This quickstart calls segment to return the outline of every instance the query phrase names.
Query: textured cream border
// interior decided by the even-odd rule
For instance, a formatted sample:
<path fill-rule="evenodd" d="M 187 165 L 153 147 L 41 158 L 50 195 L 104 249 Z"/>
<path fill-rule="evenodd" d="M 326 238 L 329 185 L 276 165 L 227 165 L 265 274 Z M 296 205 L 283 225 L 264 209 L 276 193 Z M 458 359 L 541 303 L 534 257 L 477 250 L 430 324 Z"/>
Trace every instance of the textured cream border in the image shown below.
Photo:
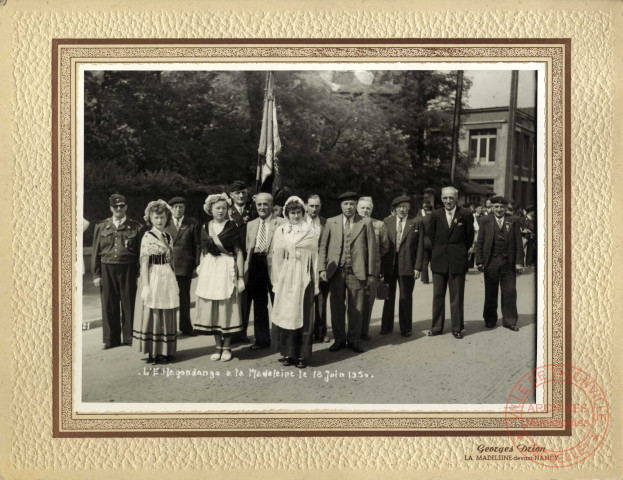
<path fill-rule="evenodd" d="M 7 478 L 114 478 L 188 478 L 188 469 L 208 470 L 204 475 L 233 478 L 268 478 L 293 476 L 295 469 L 297 478 L 391 478 L 420 476 L 442 478 L 617 478 L 621 476 L 621 331 L 616 313 L 623 311 L 623 300 L 614 297 L 615 285 L 621 285 L 623 273 L 612 266 L 623 264 L 620 223 L 612 213 L 623 207 L 621 183 L 621 124 L 621 90 L 613 80 L 623 77 L 621 54 L 621 2 L 612 1 L 557 1 L 495 2 L 496 11 L 488 12 L 489 2 L 478 0 L 469 3 L 469 10 L 456 11 L 456 2 L 421 1 L 416 12 L 411 2 L 358 3 L 343 1 L 344 12 L 324 10 L 333 6 L 322 1 L 314 2 L 313 11 L 293 0 L 285 11 L 271 1 L 254 6 L 235 0 L 227 3 L 232 12 L 218 11 L 205 2 L 188 1 L 189 11 L 164 12 L 171 2 L 157 1 L 125 2 L 111 7 L 133 9 L 126 13 L 104 11 L 101 2 L 67 0 L 55 5 L 28 0 L 10 1 L 7 7 L 0 7 L 0 57 L 5 75 L 0 92 L 0 114 L 15 121 L 11 129 L 0 129 L 3 159 L 12 167 L 12 176 L 0 176 L 3 204 L 15 206 L 2 212 L 5 228 L 0 231 L 4 272 L 13 272 L 13 292 L 7 288 L 8 275 L 4 277 L 0 309 L 7 324 L 0 354 L 12 382 L 3 382 L 0 397 L 10 413 L 1 419 L 3 433 L 0 474 Z M 572 201 L 573 323 L 579 327 L 572 344 L 574 363 L 594 373 L 610 398 L 614 424 L 604 445 L 585 464 L 551 473 L 528 463 L 463 462 L 463 453 L 472 453 L 478 443 L 496 444 L 487 438 L 413 438 L 129 439 L 51 439 L 51 367 L 50 210 L 50 51 L 52 38 L 93 37 L 249 37 L 287 37 L 567 37 L 572 39 Z"/>
<path fill-rule="evenodd" d="M 75 414 L 73 382 L 75 315 L 74 311 L 76 242 L 75 191 L 76 162 L 77 72 L 79 63 L 106 62 L 123 63 L 161 61 L 210 62 L 265 62 L 277 59 L 316 62 L 356 61 L 365 62 L 425 61 L 431 62 L 474 61 L 510 62 L 518 60 L 544 62 L 546 66 L 546 142 L 546 177 L 546 203 L 538 208 L 547 211 L 546 232 L 546 310 L 545 319 L 547 363 L 560 364 L 569 362 L 564 355 L 565 324 L 563 286 L 564 282 L 563 237 L 565 216 L 564 205 L 564 86 L 565 52 L 568 48 L 562 40 L 545 43 L 527 42 L 509 46 L 488 42 L 481 45 L 450 41 L 447 45 L 402 43 L 338 45 L 300 45 L 275 43 L 264 45 L 242 44 L 233 46 L 189 44 L 183 46 L 133 43 L 77 45 L 63 40 L 54 43 L 53 51 L 57 58 L 58 110 L 58 185 L 57 190 L 59 210 L 53 229 L 58 232 L 58 276 L 60 300 L 55 335 L 61 341 L 58 345 L 59 378 L 58 421 L 58 435 L 134 434 L 139 435 L 155 431 L 167 435 L 175 435 L 290 434 L 334 435 L 338 433 L 381 434 L 466 434 L 483 433 L 507 435 L 507 424 L 503 414 L 470 413 L 357 413 L 343 411 L 287 413 L 276 411 L 196 413 L 189 414 L 168 412 L 148 414 Z M 555 403 L 563 403 L 565 384 L 554 382 L 548 394 Z M 550 412 L 537 416 L 561 419 L 563 414 Z M 517 421 L 509 421 L 512 431 L 520 427 Z"/>

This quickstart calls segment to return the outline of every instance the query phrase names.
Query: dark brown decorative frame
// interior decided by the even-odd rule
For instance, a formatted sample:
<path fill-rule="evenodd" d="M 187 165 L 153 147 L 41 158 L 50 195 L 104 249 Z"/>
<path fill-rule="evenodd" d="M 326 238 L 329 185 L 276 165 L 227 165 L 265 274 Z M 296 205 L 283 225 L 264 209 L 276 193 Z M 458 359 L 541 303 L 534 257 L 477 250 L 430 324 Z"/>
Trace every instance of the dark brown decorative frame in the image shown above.
<path fill-rule="evenodd" d="M 504 413 L 484 412 L 415 412 L 411 413 L 316 411 L 303 413 L 279 411 L 182 413 L 172 412 L 77 414 L 73 405 L 73 378 L 75 317 L 76 205 L 76 94 L 78 65 L 82 62 L 184 62 L 360 62 L 541 62 L 545 65 L 547 90 L 546 121 L 546 257 L 544 330 L 545 364 L 571 364 L 571 354 L 570 141 L 570 39 L 442 39 L 256 40 L 227 39 L 211 40 L 172 39 L 146 40 L 122 39 L 113 40 L 57 39 L 52 44 L 53 66 L 52 86 L 53 130 L 53 414 L 55 437 L 203 436 L 453 436 L 508 435 Z M 563 382 L 554 382 L 546 393 L 549 403 L 571 403 L 571 392 Z M 571 435 L 568 428 L 531 430 L 533 435 Z M 563 413 L 550 411 L 534 416 L 562 420 Z M 520 428 L 519 422 L 510 424 L 512 434 Z"/>

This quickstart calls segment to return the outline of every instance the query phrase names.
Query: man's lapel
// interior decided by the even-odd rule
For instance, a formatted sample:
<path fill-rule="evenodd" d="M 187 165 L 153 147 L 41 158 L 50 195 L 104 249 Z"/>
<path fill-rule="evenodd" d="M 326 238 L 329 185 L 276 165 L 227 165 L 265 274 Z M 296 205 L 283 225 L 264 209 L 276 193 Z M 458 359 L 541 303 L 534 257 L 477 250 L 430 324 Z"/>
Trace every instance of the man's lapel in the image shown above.
<path fill-rule="evenodd" d="M 459 209 L 457 206 L 449 228 L 449 234 L 451 234 L 454 228 L 458 223 L 461 217 L 459 213 Z M 447 226 L 447 215 L 445 219 Z"/>
<path fill-rule="evenodd" d="M 273 236 L 276 229 L 278 225 L 278 221 L 277 217 L 272 217 L 268 223 L 267 228 L 268 226 L 267 233 L 267 247 L 270 247 Z"/>
<path fill-rule="evenodd" d="M 178 230 L 176 229 L 175 224 L 173 218 L 171 218 L 171 222 L 170 222 L 169 226 L 166 227 L 165 230 L 171 237 L 173 240 L 173 244 L 177 240 Z"/>
<path fill-rule="evenodd" d="M 405 220 L 405 224 L 402 235 L 400 244 L 402 245 L 408 235 L 409 232 L 415 223 L 415 220 L 413 219 L 406 218 Z"/>
<path fill-rule="evenodd" d="M 259 218 L 252 221 L 247 224 L 247 235 L 250 240 L 250 244 L 247 248 L 254 248 L 255 246 L 256 239 L 260 221 Z"/>
<path fill-rule="evenodd" d="M 362 230 L 363 228 L 363 219 L 357 214 L 355 214 L 351 219 L 351 230 L 350 234 L 351 240 L 351 245 Z"/>
<path fill-rule="evenodd" d="M 502 227 L 504 231 L 505 239 L 508 246 L 508 238 L 511 227 L 512 221 L 511 221 L 510 217 L 505 215 L 503 225 Z"/>
<path fill-rule="evenodd" d="M 340 216 L 336 218 L 336 224 L 335 222 L 336 228 L 335 228 L 337 235 L 336 234 L 337 245 L 341 246 L 343 242 L 343 233 L 344 217 L 345 216 L 341 215 Z"/>
<path fill-rule="evenodd" d="M 388 222 L 387 221 L 386 226 L 388 233 L 389 240 L 395 245 L 397 236 L 396 223 L 397 221 L 395 216 L 392 216 Z"/>

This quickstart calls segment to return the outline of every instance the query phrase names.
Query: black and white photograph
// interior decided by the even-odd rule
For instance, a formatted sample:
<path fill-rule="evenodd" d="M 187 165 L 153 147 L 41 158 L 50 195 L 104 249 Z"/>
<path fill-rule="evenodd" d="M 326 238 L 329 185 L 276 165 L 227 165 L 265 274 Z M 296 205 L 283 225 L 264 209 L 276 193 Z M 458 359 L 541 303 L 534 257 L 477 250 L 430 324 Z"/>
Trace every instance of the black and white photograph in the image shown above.
<path fill-rule="evenodd" d="M 543 217 L 545 192 L 544 77 L 539 65 L 526 63 L 403 64 L 162 64 L 84 65 L 79 75 L 77 198 L 77 411 L 147 410 L 232 411 L 282 409 L 360 411 L 502 411 L 513 386 L 527 372 L 543 364 Z"/>

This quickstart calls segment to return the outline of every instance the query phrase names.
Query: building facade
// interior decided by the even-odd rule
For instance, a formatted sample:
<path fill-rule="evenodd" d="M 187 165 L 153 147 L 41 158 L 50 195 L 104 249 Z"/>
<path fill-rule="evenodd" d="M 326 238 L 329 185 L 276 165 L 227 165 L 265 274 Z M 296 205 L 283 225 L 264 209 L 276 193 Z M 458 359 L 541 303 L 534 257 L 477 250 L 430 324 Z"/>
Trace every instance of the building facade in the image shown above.
<path fill-rule="evenodd" d="M 508 165 L 509 151 L 508 147 L 509 123 L 509 107 L 495 107 L 493 108 L 467 109 L 462 112 L 461 125 L 462 134 L 459 143 L 459 150 L 473 159 L 474 165 L 469 172 L 470 183 L 466 186 L 463 199 L 464 203 L 482 203 L 485 196 L 501 195 L 524 207 L 536 202 L 536 162 L 535 125 L 534 108 L 519 108 L 516 112 L 514 138 L 515 142 L 512 166 Z M 490 195 L 483 195 L 487 190 Z M 512 183 L 508 177 L 512 175 Z"/>

